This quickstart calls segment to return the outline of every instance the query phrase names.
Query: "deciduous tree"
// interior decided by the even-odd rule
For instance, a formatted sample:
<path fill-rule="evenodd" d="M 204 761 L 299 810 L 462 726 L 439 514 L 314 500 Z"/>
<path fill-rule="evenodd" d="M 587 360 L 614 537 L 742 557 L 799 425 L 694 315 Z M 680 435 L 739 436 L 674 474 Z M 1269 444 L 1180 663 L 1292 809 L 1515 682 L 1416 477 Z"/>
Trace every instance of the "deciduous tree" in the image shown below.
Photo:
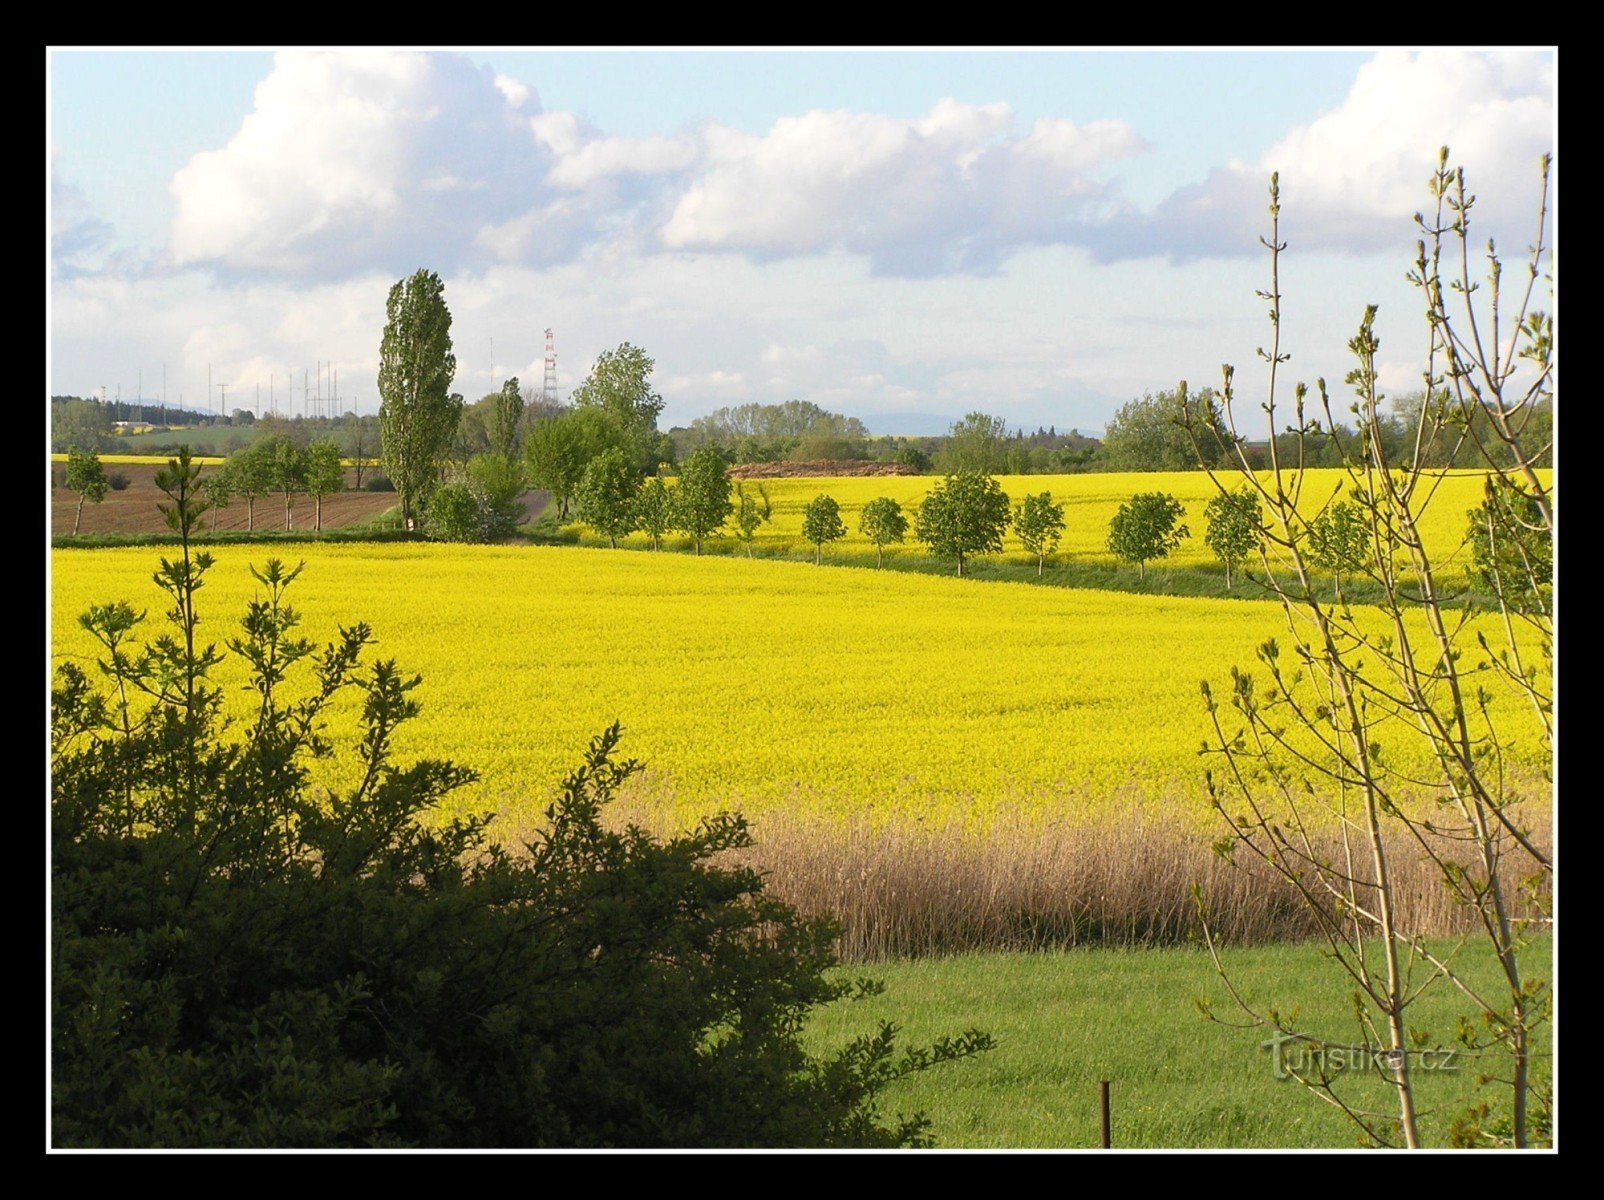
<path fill-rule="evenodd" d="M 1045 557 L 1055 552 L 1065 527 L 1063 506 L 1053 502 L 1050 491 L 1037 494 L 1028 494 L 1017 508 L 1014 515 L 1015 530 L 1026 550 L 1038 557 L 1038 578 L 1043 574 Z"/>
<path fill-rule="evenodd" d="M 732 511 L 731 483 L 724 460 L 712 447 L 702 447 L 694 452 L 682 465 L 678 483 L 674 491 L 674 510 L 676 526 L 692 537 L 697 555 L 701 554 L 703 539 L 713 534 L 722 527 Z"/>
<path fill-rule="evenodd" d="M 737 539 L 744 543 L 749 558 L 751 558 L 757 531 L 771 517 L 772 507 L 765 485 L 761 483 L 757 485 L 755 498 L 746 488 L 744 481 L 737 481 L 735 505 L 733 515 Z"/>
<path fill-rule="evenodd" d="M 570 503 L 589 462 L 610 447 L 622 447 L 617 425 L 604 411 L 594 408 L 572 410 L 539 421 L 531 427 L 524 441 L 524 457 L 529 483 L 550 491 L 558 506 L 560 519 L 568 519 Z"/>
<path fill-rule="evenodd" d="M 1224 565 L 1227 589 L 1233 587 L 1233 570 L 1255 551 L 1261 539 L 1262 511 L 1257 494 L 1246 487 L 1233 492 L 1220 492 L 1210 499 L 1203 512 L 1207 525 L 1203 539 Z"/>
<path fill-rule="evenodd" d="M 113 438 L 113 420 L 104 406 L 92 400 L 75 397 L 52 400 L 50 411 L 52 448 L 54 452 L 65 453 L 75 446 L 88 451 L 104 450 Z"/>
<path fill-rule="evenodd" d="M 1122 406 L 1107 424 L 1098 459 L 1109 469 L 1120 471 L 1176 471 L 1197 469 L 1201 452 L 1205 466 L 1214 466 L 1225 460 L 1226 452 L 1216 438 L 1195 448 L 1186 432 L 1186 420 L 1220 426 L 1220 400 L 1211 389 L 1205 388 L 1193 395 L 1174 390 L 1149 393 Z"/>
<path fill-rule="evenodd" d="M 374 431 L 365 424 L 363 419 L 359 418 L 356 422 L 348 444 L 350 459 L 354 477 L 354 487 L 358 490 L 362 489 L 365 475 L 376 463 L 377 442 Z"/>
<path fill-rule="evenodd" d="M 229 472 L 225 469 L 211 469 L 200 478 L 199 492 L 204 502 L 204 507 L 212 512 L 211 529 L 215 532 L 219 513 L 229 505 L 233 497 L 233 489 Z"/>
<path fill-rule="evenodd" d="M 599 533 L 608 538 L 610 547 L 616 548 L 618 539 L 626 536 L 636 528 L 636 500 L 641 484 L 641 478 L 634 464 L 621 448 L 611 447 L 592 459 L 585 468 L 575 491 L 575 500 L 579 517 Z"/>
<path fill-rule="evenodd" d="M 1542 161 L 1542 192 L 1518 287 L 1500 286 L 1503 265 L 1490 242 L 1483 259 L 1464 175 L 1442 150 L 1409 279 L 1419 289 L 1428 316 L 1421 381 L 1444 400 L 1419 406 L 1403 457 L 1377 431 L 1384 414 L 1375 306 L 1367 306 L 1351 341 L 1350 400 L 1335 399 L 1323 379 L 1294 385 L 1289 403 L 1277 376 L 1284 366 L 1279 179 L 1270 176 L 1269 331 L 1266 392 L 1252 405 L 1270 429 L 1331 436 L 1362 534 L 1351 545 L 1373 594 L 1365 605 L 1331 604 L 1316 588 L 1308 563 L 1315 540 L 1299 496 L 1307 480 L 1273 441 L 1269 469 L 1255 474 L 1238 451 L 1231 472 L 1210 473 L 1220 493 L 1239 480 L 1256 492 L 1269 516 L 1258 558 L 1265 585 L 1280 602 L 1283 632 L 1260 645 L 1258 673 L 1233 667 L 1225 696 L 1202 685 L 1212 733 L 1204 747 L 1224 768 L 1206 775 L 1210 796 L 1229 833 L 1216 848 L 1272 872 L 1320 923 L 1332 972 L 1331 997 L 1347 1001 L 1395 1107 L 1387 1114 L 1350 1093 L 1342 1073 L 1306 1068 L 1290 1076 L 1344 1112 L 1374 1144 L 1420 1147 L 1429 1137 L 1417 1081 L 1423 1056 L 1453 1041 L 1473 1056 L 1480 1081 L 1502 1089 L 1504 1104 L 1483 1101 L 1452 1122 L 1452 1144 L 1532 1146 L 1552 1136 L 1552 1092 L 1533 1037 L 1550 1016 L 1550 991 L 1520 952 L 1546 923 L 1554 869 L 1551 850 L 1532 826 L 1530 804 L 1550 804 L 1530 775 L 1550 782 L 1554 699 L 1553 618 L 1546 604 L 1528 610 L 1498 581 L 1494 620 L 1478 621 L 1423 530 L 1439 495 L 1438 446 L 1475 437 L 1495 489 L 1518 484 L 1526 498 L 1513 525 L 1496 499 L 1473 524 L 1487 531 L 1487 559 L 1531 576 L 1531 555 L 1504 554 L 1523 529 L 1553 537 L 1552 494 L 1535 461 L 1545 447 L 1522 440 L 1530 417 L 1553 403 L 1554 317 L 1540 307 L 1538 283 L 1548 267 L 1548 157 Z M 1400 854 L 1425 860 L 1469 930 L 1444 951 L 1425 936 L 1396 882 Z M 1234 1002 L 1281 1041 L 1303 1036 L 1287 1007 L 1230 989 Z M 1432 987 L 1451 989 L 1470 1009 L 1449 1029 L 1424 1028 L 1417 1001 Z M 1235 442 L 1233 369 L 1226 366 L 1222 396 L 1231 442 Z M 1336 848 L 1309 835 L 1324 826 L 1340 832 Z M 1336 417 L 1345 410 L 1356 417 L 1351 434 Z M 1193 437 L 1206 445 L 1213 431 L 1194 426 Z"/>
<path fill-rule="evenodd" d="M 638 528 L 648 535 L 653 550 L 658 550 L 664 534 L 676 527 L 673 494 L 660 476 L 655 475 L 643 483 L 637 499 Z"/>
<path fill-rule="evenodd" d="M 73 531 L 74 536 L 79 532 L 83 507 L 86 500 L 97 505 L 103 501 L 109 487 L 106 473 L 98 455 L 93 449 L 84 450 L 74 447 L 69 450 L 65 476 L 65 486 L 78 494 Z"/>
<path fill-rule="evenodd" d="M 1139 565 L 1139 577 L 1145 581 L 1145 562 L 1166 557 L 1191 533 L 1186 526 L 1179 523 L 1185 512 L 1184 504 L 1165 492 L 1138 493 L 1122 506 L 1110 521 L 1106 547 L 1121 560 Z"/>
<path fill-rule="evenodd" d="M 1007 452 L 1007 424 L 1004 418 L 977 411 L 968 414 L 950 427 L 946 442 L 938 456 L 938 465 L 949 472 L 972 471 L 990 474 L 1004 469 Z"/>
<path fill-rule="evenodd" d="M 245 447 L 230 454 L 224 465 L 228 488 L 232 494 L 245 500 L 247 505 L 247 531 L 254 531 L 254 501 L 270 493 L 273 489 L 272 481 L 267 462 L 259 448 L 253 445 Z"/>
<path fill-rule="evenodd" d="M 1465 536 L 1471 547 L 1472 561 L 1469 572 L 1473 582 L 1499 599 L 1500 605 L 1522 615 L 1547 614 L 1551 603 L 1552 563 L 1552 536 L 1544 518 L 1541 498 L 1524 488 L 1523 483 L 1494 474 L 1488 477 L 1483 503 L 1466 514 L 1470 522 Z"/>
<path fill-rule="evenodd" d="M 878 497 L 866 503 L 860 513 L 860 532 L 875 545 L 877 553 L 877 567 L 883 566 L 883 549 L 887 544 L 903 542 L 908 530 L 908 519 L 899 502 L 890 497 Z"/>
<path fill-rule="evenodd" d="M 1307 553 L 1311 562 L 1332 572 L 1334 582 L 1340 591 L 1342 574 L 1360 570 L 1367 561 L 1369 534 L 1368 527 L 1358 506 L 1348 501 L 1332 499 L 1307 523 L 1305 528 Z"/>
<path fill-rule="evenodd" d="M 664 406 L 664 399 L 652 390 L 650 378 L 655 362 L 640 348 L 626 342 L 599 355 L 587 378 L 571 393 L 570 400 L 576 409 L 597 409 L 610 417 L 622 435 L 622 445 L 631 455 L 639 471 L 644 473 L 655 469 L 657 454 L 657 419 Z"/>
<path fill-rule="evenodd" d="M 803 512 L 802 533 L 805 539 L 815 545 L 815 562 L 817 566 L 822 560 L 822 546 L 845 537 L 848 531 L 841 517 L 838 501 L 828 495 L 821 494 L 808 503 Z"/>
<path fill-rule="evenodd" d="M 762 875 L 735 859 L 753 844 L 743 817 L 722 812 L 665 841 L 606 820 L 603 811 L 641 764 L 620 756 L 617 723 L 598 734 L 559 789 L 537 838 L 514 851 L 488 831 L 492 817 L 441 815 L 441 804 L 477 776 L 450 761 L 396 762 L 421 682 L 389 661 L 365 661 L 374 636 L 366 623 L 346 625 L 325 648 L 304 637 L 287 593 L 300 572 L 269 559 L 228 653 L 253 693 L 248 714 L 224 720 L 219 648 L 196 649 L 195 595 L 213 560 L 188 544 L 195 514 L 186 450 L 183 478 L 164 472 L 182 549 L 157 572 L 175 629 L 141 640 L 141 615 L 126 601 L 93 606 L 81 623 L 99 644 L 97 677 L 69 658 L 54 675 L 51 701 L 52 1136 L 57 1147 L 172 1148 L 886 1147 L 928 1143 L 924 1117 L 885 1119 L 877 1102 L 900 1077 L 987 1049 L 991 1040 L 975 1030 L 897 1055 L 890 1025 L 817 1056 L 802 1035 L 817 1007 L 878 989 L 834 972 L 836 924 L 808 918 L 765 892 Z M 341 746 L 331 707 L 349 697 L 358 725 Z"/>
<path fill-rule="evenodd" d="M 283 495 L 287 531 L 292 528 L 292 503 L 294 494 L 306 490 L 308 461 L 307 451 L 288 435 L 275 435 L 254 444 L 250 451 L 258 457 L 268 488 Z"/>
<path fill-rule="evenodd" d="M 307 450 L 305 468 L 305 490 L 315 501 L 315 529 L 321 531 L 321 505 L 323 497 L 345 490 L 345 470 L 339 445 L 331 437 L 313 442 Z"/>
<path fill-rule="evenodd" d="M 946 477 L 942 482 L 935 485 L 922 501 L 916 517 L 916 535 L 935 557 L 956 560 L 958 577 L 963 577 L 965 561 L 972 555 L 1001 552 L 1002 539 L 1011 519 L 1009 500 L 995 479 L 981 472 L 963 471 Z"/>

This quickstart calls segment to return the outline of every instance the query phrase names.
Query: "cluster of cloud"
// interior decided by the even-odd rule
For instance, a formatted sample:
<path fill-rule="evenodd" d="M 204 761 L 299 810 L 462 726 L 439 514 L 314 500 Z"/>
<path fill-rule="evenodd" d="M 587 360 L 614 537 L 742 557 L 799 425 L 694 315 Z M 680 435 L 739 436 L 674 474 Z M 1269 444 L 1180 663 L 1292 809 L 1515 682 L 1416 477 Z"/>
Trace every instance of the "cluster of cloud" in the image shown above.
<path fill-rule="evenodd" d="M 540 265 L 569 260 L 593 245 L 615 241 L 654 251 L 738 251 L 762 259 L 841 250 L 867 255 L 877 273 L 913 276 L 992 269 L 1016 246 L 1069 240 L 1113 204 L 1108 186 L 1093 177 L 1100 167 L 1145 147 L 1124 122 L 1043 119 L 1019 134 L 1008 104 L 968 105 L 947 98 L 916 120 L 841 111 L 816 111 L 778 120 L 766 134 L 752 135 L 711 121 L 673 136 L 612 137 L 566 112 L 541 112 L 534 90 L 450 54 L 281 52 L 255 94 L 253 110 L 226 146 L 196 155 L 171 181 L 176 207 L 169 246 L 173 264 L 286 277 L 330 278 L 359 269 L 426 261 L 444 270 L 481 268 L 491 262 Z"/>
<path fill-rule="evenodd" d="M 453 54 L 285 52 L 256 91 L 254 109 L 226 146 L 196 155 L 170 184 L 176 205 L 169 250 L 173 264 L 288 278 L 337 278 L 365 268 L 399 272 L 420 261 L 448 271 L 506 264 L 545 266 L 618 245 L 634 253 L 737 252 L 759 261 L 840 251 L 865 256 L 874 274 L 908 277 L 990 272 L 1021 247 L 1078 244 L 1102 261 L 1159 255 L 1178 258 L 1254 253 L 1264 225 L 1266 175 L 1281 172 L 1286 220 L 1305 246 L 1365 251 L 1407 237 L 1439 144 L 1470 164 L 1534 162 L 1551 145 L 1555 69 L 1535 55 L 1386 51 L 1364 65 L 1339 107 L 1292 131 L 1253 164 L 1229 163 L 1145 212 L 1124 201 L 1108 170 L 1147 145 L 1125 122 L 1042 118 L 1021 132 L 1007 103 L 972 105 L 944 98 L 918 119 L 822 109 L 780 119 L 760 135 L 709 122 L 671 136 L 613 137 L 568 112 L 544 112 L 533 89 Z M 1528 181 L 1495 176 L 1484 190 L 1483 216 L 1498 228 L 1530 204 Z"/>

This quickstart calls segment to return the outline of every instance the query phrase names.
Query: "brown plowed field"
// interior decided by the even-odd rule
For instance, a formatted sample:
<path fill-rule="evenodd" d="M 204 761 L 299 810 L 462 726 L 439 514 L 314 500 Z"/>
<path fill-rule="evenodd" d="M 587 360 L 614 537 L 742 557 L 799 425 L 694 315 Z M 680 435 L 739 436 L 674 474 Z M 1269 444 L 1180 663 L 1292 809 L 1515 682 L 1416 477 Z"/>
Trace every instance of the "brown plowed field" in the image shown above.
<path fill-rule="evenodd" d="M 108 491 L 102 504 L 85 503 L 79 532 L 83 534 L 106 533 L 159 533 L 166 528 L 156 504 L 167 499 L 153 482 L 159 467 L 153 464 L 106 464 L 107 474 L 120 473 L 127 477 L 130 485 L 122 491 Z M 370 520 L 398 503 L 394 492 L 345 492 L 325 497 L 322 504 L 323 527 L 332 528 Z M 52 477 L 57 485 L 52 489 L 51 534 L 71 534 L 78 495 L 60 485 L 65 468 L 63 464 L 52 464 Z M 203 526 L 211 530 L 215 516 L 217 530 L 245 530 L 247 526 L 247 505 L 237 498 L 226 508 L 203 516 Z M 255 529 L 284 529 L 285 519 L 282 496 L 261 497 L 255 504 Z M 309 496 L 295 495 L 293 503 L 293 522 L 296 529 L 313 528 L 315 504 Z M 347 487 L 354 487 L 354 471 L 346 470 Z M 215 468 L 203 467 L 203 476 Z"/>

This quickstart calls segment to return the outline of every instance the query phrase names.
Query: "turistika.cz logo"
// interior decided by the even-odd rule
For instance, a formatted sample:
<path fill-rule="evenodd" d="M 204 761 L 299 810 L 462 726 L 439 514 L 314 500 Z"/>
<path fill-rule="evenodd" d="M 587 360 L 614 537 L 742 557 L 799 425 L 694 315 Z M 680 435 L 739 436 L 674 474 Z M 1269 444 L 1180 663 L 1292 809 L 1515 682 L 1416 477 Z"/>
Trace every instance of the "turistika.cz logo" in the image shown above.
<path fill-rule="evenodd" d="M 1453 1071 L 1458 1069 L 1458 1051 L 1448 1048 L 1409 1050 L 1331 1043 L 1302 1034 L 1278 1031 L 1258 1047 L 1271 1053 L 1273 1074 L 1278 1079 L 1329 1079 L 1337 1075 L 1358 1070 L 1370 1070 L 1389 1075 L 1395 1073 L 1400 1059 L 1407 1054 L 1412 1069 L 1426 1071 Z"/>

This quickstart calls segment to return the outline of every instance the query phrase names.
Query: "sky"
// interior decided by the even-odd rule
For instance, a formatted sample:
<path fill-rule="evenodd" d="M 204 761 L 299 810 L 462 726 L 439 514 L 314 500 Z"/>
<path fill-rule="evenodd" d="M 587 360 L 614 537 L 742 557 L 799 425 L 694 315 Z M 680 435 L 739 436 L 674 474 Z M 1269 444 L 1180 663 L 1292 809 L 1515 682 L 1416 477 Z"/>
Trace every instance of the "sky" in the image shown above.
<path fill-rule="evenodd" d="M 473 401 L 510 375 L 540 385 L 546 327 L 554 330 L 560 393 L 578 385 L 598 353 L 628 340 L 652 355 L 667 427 L 734 403 L 804 399 L 863 418 L 875 432 L 930 432 L 977 408 L 1021 425 L 1098 432 L 1122 402 L 1175 384 L 1214 385 L 1232 362 L 1245 414 L 1263 399 L 1268 175 L 1280 172 L 1284 371 L 1340 389 L 1364 305 L 1378 303 L 1382 385 L 1396 392 L 1418 389 L 1426 337 L 1419 292 L 1406 280 L 1439 146 L 1449 145 L 1474 194 L 1473 237 L 1517 258 L 1534 236 L 1539 157 L 1556 145 L 1557 69 L 1553 50 L 1195 51 L 412 51 L 344 49 L 325 51 L 47 51 L 48 369 L 52 394 L 104 395 L 178 402 L 301 411 L 322 363 L 339 376 L 340 409 L 377 410 L 376 370 L 389 286 L 422 266 L 440 273 L 453 317 L 458 391 Z"/>

